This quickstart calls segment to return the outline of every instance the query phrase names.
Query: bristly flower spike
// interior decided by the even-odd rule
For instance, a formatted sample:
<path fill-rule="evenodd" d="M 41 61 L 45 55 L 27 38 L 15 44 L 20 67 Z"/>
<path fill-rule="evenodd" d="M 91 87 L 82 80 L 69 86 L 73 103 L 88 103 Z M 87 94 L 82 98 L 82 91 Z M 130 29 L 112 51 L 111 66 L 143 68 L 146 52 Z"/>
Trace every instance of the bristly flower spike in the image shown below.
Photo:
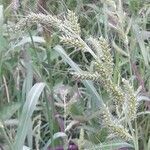
<path fill-rule="evenodd" d="M 74 32 L 75 33 L 78 35 L 80 35 L 81 31 L 80 26 L 78 22 L 78 18 L 74 12 L 69 10 L 68 11 L 67 16 L 67 20 L 65 20 L 65 24 L 71 28 Z"/>
<path fill-rule="evenodd" d="M 133 87 L 128 83 L 130 82 L 124 79 L 122 79 L 123 84 L 124 82 L 125 95 L 126 97 L 124 105 L 124 112 L 126 116 L 126 117 L 128 120 L 132 120 L 136 117 L 138 102 L 134 92 Z"/>

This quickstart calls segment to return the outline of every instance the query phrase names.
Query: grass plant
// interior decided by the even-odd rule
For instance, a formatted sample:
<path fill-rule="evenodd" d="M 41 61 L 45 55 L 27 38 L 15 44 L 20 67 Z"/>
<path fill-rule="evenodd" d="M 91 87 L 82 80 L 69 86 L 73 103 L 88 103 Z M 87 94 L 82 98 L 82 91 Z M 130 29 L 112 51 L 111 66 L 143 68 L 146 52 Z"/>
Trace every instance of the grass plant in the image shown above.
<path fill-rule="evenodd" d="M 31 1 L 27 0 L 17 1 L 19 0 L 5 1 L 1 0 L 0 5 L 0 89 L 0 149 L 13 150 L 61 150 L 119 150 L 123 148 L 127 150 L 148 150 L 150 147 L 150 102 L 150 40 L 150 17 L 149 1 L 145 0 L 128 0 L 124 1 L 120 0 L 65 0 L 51 1 L 45 0 Z"/>

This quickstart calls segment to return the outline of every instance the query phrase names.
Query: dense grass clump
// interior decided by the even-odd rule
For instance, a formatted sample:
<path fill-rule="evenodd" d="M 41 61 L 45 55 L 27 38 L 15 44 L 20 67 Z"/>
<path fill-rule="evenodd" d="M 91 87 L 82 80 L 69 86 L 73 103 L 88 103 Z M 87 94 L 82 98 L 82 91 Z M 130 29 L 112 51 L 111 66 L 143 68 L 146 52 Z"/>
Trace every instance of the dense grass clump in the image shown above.
<path fill-rule="evenodd" d="M 12 1 L 1 1 L 0 8 L 0 29 L 1 33 L 0 38 L 0 103 L 0 149 L 13 150 L 31 149 L 36 150 L 109 150 L 119 150 L 123 148 L 127 150 L 146 150 L 150 149 L 150 128 L 149 124 L 150 104 L 150 44 L 149 17 L 150 13 L 149 8 L 150 5 L 148 1 L 134 0 L 128 0 L 124 1 L 118 0 L 86 0 L 78 1 L 72 0 L 60 1 L 62 0 L 55 1 L 41 0 L 35 1 L 21 0 L 23 1 L 14 0 Z"/>

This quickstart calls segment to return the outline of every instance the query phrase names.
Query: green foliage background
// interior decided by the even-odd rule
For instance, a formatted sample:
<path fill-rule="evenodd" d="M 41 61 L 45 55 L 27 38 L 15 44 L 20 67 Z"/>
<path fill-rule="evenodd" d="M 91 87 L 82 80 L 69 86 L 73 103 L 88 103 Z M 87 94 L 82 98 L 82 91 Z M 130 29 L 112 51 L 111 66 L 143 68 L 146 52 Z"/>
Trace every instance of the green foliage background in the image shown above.
<path fill-rule="evenodd" d="M 0 19 L 0 105 L 0 148 L 6 149 L 19 150 L 24 146 L 33 149 L 47 149 L 48 147 L 55 148 L 63 146 L 66 150 L 71 141 L 81 149 L 105 149 L 111 149 L 113 150 L 125 147 L 136 150 L 141 149 L 146 150 L 150 149 L 150 119 L 149 115 L 150 105 L 150 39 L 150 4 L 148 0 L 127 0 L 123 1 L 119 0 L 60 0 L 43 0 L 43 3 L 46 3 L 45 14 L 49 13 L 57 16 L 62 19 L 65 14 L 67 14 L 67 9 L 72 10 L 77 14 L 82 33 L 80 37 L 87 39 L 91 36 L 97 38 L 102 36 L 109 42 L 114 62 L 113 82 L 120 85 L 120 78 L 122 77 L 130 81 L 135 90 L 141 86 L 142 88 L 139 99 L 140 103 L 138 107 L 138 115 L 135 122 L 131 122 L 136 137 L 135 143 L 130 142 L 111 136 L 102 122 L 101 113 L 101 107 L 103 102 L 108 105 L 113 115 L 115 116 L 114 105 L 110 99 L 107 92 L 97 82 L 76 80 L 69 74 L 73 70 L 80 72 L 80 69 L 92 72 L 93 68 L 92 62 L 93 58 L 90 53 L 81 51 L 72 47 L 62 46 L 59 37 L 59 31 L 56 29 L 45 27 L 42 32 L 40 25 L 36 25 L 18 32 L 9 32 L 10 27 L 15 27 L 17 22 L 26 17 L 31 12 L 39 13 L 38 1 L 21 0 L 18 8 L 14 11 L 13 7 L 16 1 L 5 0 L 1 0 Z M 128 30 L 127 37 L 130 43 L 125 46 L 126 40 L 122 31 L 127 32 L 124 30 Z M 122 20 L 120 27 L 115 27 L 119 20 L 116 16 L 120 16 Z M 113 10 L 114 2 L 117 6 L 118 12 L 114 14 Z M 118 4 L 122 1 L 122 7 Z M 127 16 L 125 19 L 123 13 Z"/>

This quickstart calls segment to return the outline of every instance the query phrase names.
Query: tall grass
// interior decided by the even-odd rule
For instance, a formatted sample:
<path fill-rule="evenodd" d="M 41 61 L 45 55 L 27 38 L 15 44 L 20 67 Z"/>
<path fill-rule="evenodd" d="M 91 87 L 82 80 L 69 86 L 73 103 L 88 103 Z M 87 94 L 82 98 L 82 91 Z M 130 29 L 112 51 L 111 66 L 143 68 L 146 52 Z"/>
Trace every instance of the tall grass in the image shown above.
<path fill-rule="evenodd" d="M 149 149 L 150 145 L 149 133 L 150 131 L 149 120 L 150 106 L 149 102 L 150 76 L 150 56 L 149 5 L 148 1 L 134 0 L 123 1 L 119 0 L 92 1 L 88 0 L 78 1 L 71 0 L 61 1 L 49 1 L 41 0 L 32 2 L 27 0 L 20 1 L 20 3 L 17 1 L 1 1 L 0 10 L 0 29 L 1 33 L 0 38 L 0 115 L 0 148 L 13 150 L 30 149 L 42 150 L 55 149 L 68 149 L 103 150 L 112 149 L 112 150 L 124 148 L 126 149 L 145 150 Z"/>

